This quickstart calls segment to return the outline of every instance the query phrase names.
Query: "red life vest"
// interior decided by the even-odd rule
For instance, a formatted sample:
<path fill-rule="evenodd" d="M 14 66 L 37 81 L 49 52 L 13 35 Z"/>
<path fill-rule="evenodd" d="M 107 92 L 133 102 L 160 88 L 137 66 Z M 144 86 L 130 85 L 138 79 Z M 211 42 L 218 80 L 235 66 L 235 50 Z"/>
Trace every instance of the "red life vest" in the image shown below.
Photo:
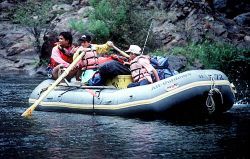
<path fill-rule="evenodd" d="M 64 50 L 60 49 L 58 49 L 60 48 L 56 46 L 59 52 L 60 57 L 65 61 L 68 63 L 72 63 L 73 61 L 73 53 L 70 54 L 65 52 Z M 58 65 L 60 64 L 57 62 L 52 58 L 50 58 L 50 60 L 49 67 L 53 68 L 57 66 Z"/>
<path fill-rule="evenodd" d="M 112 54 L 111 57 L 112 59 L 117 61 L 123 64 L 126 60 L 127 62 L 127 58 L 123 56 L 119 56 L 115 54 Z"/>
<path fill-rule="evenodd" d="M 116 55 L 105 55 L 107 56 L 102 56 L 98 57 L 98 63 L 99 65 L 107 62 L 115 60 L 123 64 L 127 59 L 128 58 Z"/>
<path fill-rule="evenodd" d="M 113 60 L 113 58 L 111 57 L 106 56 L 108 57 L 101 57 L 103 56 L 99 57 L 98 58 L 98 63 L 99 65 Z"/>
<path fill-rule="evenodd" d="M 139 82 L 145 79 L 146 79 L 151 83 L 152 83 L 152 79 L 150 74 L 147 70 L 147 69 L 142 66 L 141 62 L 150 63 L 149 57 L 147 56 L 146 56 L 140 55 L 142 56 L 137 56 L 136 58 L 131 61 L 130 68 L 132 76 L 134 82 Z"/>

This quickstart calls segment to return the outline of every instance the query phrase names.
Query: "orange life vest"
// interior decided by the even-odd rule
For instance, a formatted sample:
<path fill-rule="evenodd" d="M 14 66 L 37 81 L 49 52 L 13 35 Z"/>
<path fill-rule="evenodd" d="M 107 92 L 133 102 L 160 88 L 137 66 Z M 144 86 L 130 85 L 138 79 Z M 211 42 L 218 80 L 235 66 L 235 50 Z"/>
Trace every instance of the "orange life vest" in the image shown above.
<path fill-rule="evenodd" d="M 142 56 L 137 56 L 136 58 L 131 61 L 130 68 L 132 76 L 134 82 L 139 82 L 145 79 L 146 79 L 151 83 L 152 83 L 152 79 L 150 74 L 147 70 L 147 69 L 143 67 L 140 63 L 141 62 L 142 62 L 150 63 L 149 57 L 148 56 L 140 55 Z"/>
<path fill-rule="evenodd" d="M 81 61 L 81 66 L 83 69 L 84 70 L 90 69 L 94 69 L 98 68 L 98 59 L 97 55 L 96 50 L 93 49 L 89 51 L 86 51 L 84 56 L 83 57 Z"/>

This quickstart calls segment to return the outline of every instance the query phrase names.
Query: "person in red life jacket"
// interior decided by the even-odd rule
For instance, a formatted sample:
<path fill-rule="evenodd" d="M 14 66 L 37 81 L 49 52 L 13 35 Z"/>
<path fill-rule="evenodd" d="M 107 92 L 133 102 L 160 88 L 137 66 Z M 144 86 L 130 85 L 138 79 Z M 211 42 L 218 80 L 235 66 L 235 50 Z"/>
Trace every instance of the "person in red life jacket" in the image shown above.
<path fill-rule="evenodd" d="M 73 38 L 71 33 L 69 32 L 61 32 L 59 35 L 59 41 L 57 42 L 55 47 L 53 47 L 51 55 L 50 62 L 48 66 L 48 76 L 55 80 L 59 77 L 61 71 L 60 70 L 65 67 L 66 68 L 72 63 L 73 59 L 73 55 L 76 50 L 76 46 L 72 45 Z M 70 71 L 66 78 L 68 80 L 75 76 L 75 75 L 78 70 L 76 67 L 74 69 Z"/>
<path fill-rule="evenodd" d="M 139 46 L 135 45 L 130 45 L 129 49 L 126 51 L 124 52 L 130 53 L 130 62 L 125 64 L 129 64 L 130 65 L 130 69 L 133 81 L 133 83 L 131 83 L 127 86 L 128 88 L 133 87 L 150 84 L 151 83 L 153 83 L 152 76 L 151 78 L 151 74 L 152 72 L 155 77 L 156 81 L 158 81 L 160 80 L 157 72 L 154 67 L 150 64 L 150 57 L 145 55 L 141 55 L 141 49 Z"/>

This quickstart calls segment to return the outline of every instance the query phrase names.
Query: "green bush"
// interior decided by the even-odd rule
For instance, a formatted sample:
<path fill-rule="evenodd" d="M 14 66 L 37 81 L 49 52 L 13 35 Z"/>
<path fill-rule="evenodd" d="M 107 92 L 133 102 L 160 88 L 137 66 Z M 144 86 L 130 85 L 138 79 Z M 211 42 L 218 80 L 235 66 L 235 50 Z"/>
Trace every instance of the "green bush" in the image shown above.
<path fill-rule="evenodd" d="M 242 59 L 243 60 L 247 60 L 247 59 L 244 55 L 244 53 L 248 51 L 247 50 L 239 49 L 232 45 L 205 41 L 206 42 L 204 42 L 200 44 L 194 44 L 192 43 L 184 47 L 177 47 L 172 50 L 171 53 L 175 55 L 180 54 L 186 56 L 191 66 L 194 61 L 198 60 L 203 64 L 204 64 L 205 68 L 210 69 L 217 69 L 226 70 L 227 66 L 228 68 L 230 64 L 236 60 Z"/>
<path fill-rule="evenodd" d="M 81 33 L 83 33 L 87 30 L 87 26 L 82 23 L 84 22 L 80 21 L 79 21 L 72 19 L 69 21 L 69 25 L 71 29 L 76 30 Z"/>
<path fill-rule="evenodd" d="M 89 0 L 90 4 L 91 4 L 95 10 L 89 13 L 89 20 L 87 24 L 80 22 L 81 26 L 79 25 L 70 25 L 72 29 L 79 31 L 81 33 L 85 32 L 89 32 L 94 35 L 94 42 L 104 42 L 107 40 L 111 40 L 115 42 L 119 46 L 126 46 L 126 47 L 130 44 L 136 44 L 142 47 L 146 38 L 149 25 L 151 21 L 151 17 L 152 11 L 145 11 L 142 9 L 138 9 L 138 4 L 140 4 L 140 0 L 130 0 L 132 1 L 124 0 Z M 155 41 L 150 39 L 154 36 L 150 36 L 148 46 L 150 46 L 149 42 L 150 43 Z M 82 29 L 82 26 L 87 26 L 85 30 Z"/>
<path fill-rule="evenodd" d="M 240 99 L 246 97 L 249 92 L 249 74 L 250 54 L 250 50 L 240 49 L 234 46 L 227 44 L 222 44 L 210 42 L 206 41 L 206 42 L 199 44 L 190 44 L 184 47 L 177 47 L 172 50 L 172 54 L 176 55 L 181 54 L 187 57 L 188 61 L 188 66 L 193 66 L 194 61 L 198 60 L 208 69 L 215 69 L 220 70 L 225 73 L 228 77 L 230 81 L 234 83 L 236 87 L 241 92 L 236 97 Z"/>
<path fill-rule="evenodd" d="M 102 38 L 108 37 L 110 34 L 110 32 L 108 27 L 105 22 L 104 22 L 100 20 L 95 20 L 97 21 L 90 21 L 89 25 L 90 27 L 89 26 L 89 31 L 92 33 L 97 37 Z"/>

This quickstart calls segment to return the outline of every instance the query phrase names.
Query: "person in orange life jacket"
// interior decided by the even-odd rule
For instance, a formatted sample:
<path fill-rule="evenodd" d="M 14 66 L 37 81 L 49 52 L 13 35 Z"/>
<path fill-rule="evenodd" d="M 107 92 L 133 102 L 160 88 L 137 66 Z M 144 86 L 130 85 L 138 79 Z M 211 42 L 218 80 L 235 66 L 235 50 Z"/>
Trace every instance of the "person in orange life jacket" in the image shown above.
<path fill-rule="evenodd" d="M 81 46 L 79 47 L 74 55 L 73 59 L 74 59 L 78 56 L 80 52 L 86 50 L 84 51 L 88 51 L 92 49 L 93 50 L 95 50 L 97 54 L 101 54 L 108 53 L 110 50 L 112 46 L 113 48 L 113 43 L 114 42 L 108 41 L 104 44 L 92 44 L 91 41 L 91 37 L 88 35 L 83 35 L 79 38 L 78 42 L 79 41 Z M 98 60 L 99 62 L 99 59 Z"/>
<path fill-rule="evenodd" d="M 141 49 L 139 46 L 135 45 L 130 45 L 129 49 L 126 51 L 124 52 L 130 53 L 130 60 L 132 60 L 128 63 L 124 63 L 130 65 L 130 69 L 133 80 L 133 83 L 131 83 L 127 86 L 128 88 L 133 87 L 150 84 L 151 83 L 153 83 L 152 76 L 151 78 L 151 74 L 152 72 L 155 77 L 157 82 L 158 81 L 160 80 L 157 72 L 154 67 L 150 64 L 150 60 L 149 56 L 141 55 Z"/>
<path fill-rule="evenodd" d="M 91 37 L 88 35 L 84 35 L 78 40 L 81 44 L 81 46 L 77 49 L 76 53 L 77 57 L 81 52 L 84 52 L 84 56 L 83 56 L 82 60 L 79 61 L 78 64 L 79 67 L 84 70 L 93 69 L 97 69 L 98 65 L 98 59 L 96 49 L 91 43 Z"/>
<path fill-rule="evenodd" d="M 110 41 L 109 41 L 105 44 L 99 45 L 95 44 L 91 44 L 91 37 L 88 35 L 82 35 L 80 39 L 78 40 L 81 44 L 81 46 L 79 47 L 74 55 L 73 59 L 75 59 L 80 53 L 84 51 L 85 53 L 81 61 L 77 62 L 79 63 L 77 64 L 81 71 L 77 73 L 81 75 L 83 71 L 90 70 L 96 70 L 94 71 L 90 71 L 91 73 L 89 74 L 90 76 L 95 73 L 99 66 L 100 61 L 98 58 L 97 54 L 107 53 L 113 45 L 114 44 Z M 85 77 L 85 73 L 84 71 L 84 75 Z M 88 77 L 85 78 L 88 79 Z"/>
<path fill-rule="evenodd" d="M 59 77 L 60 73 L 60 70 L 65 67 L 66 68 L 72 63 L 73 59 L 73 55 L 77 48 L 72 44 L 73 38 L 71 33 L 69 32 L 61 32 L 59 35 L 59 41 L 55 44 L 57 45 L 53 47 L 51 55 L 50 62 L 47 69 L 48 71 L 48 76 L 55 80 Z M 70 71 L 66 78 L 68 80 L 75 76 L 75 75 L 78 70 L 76 67 L 74 69 Z"/>

